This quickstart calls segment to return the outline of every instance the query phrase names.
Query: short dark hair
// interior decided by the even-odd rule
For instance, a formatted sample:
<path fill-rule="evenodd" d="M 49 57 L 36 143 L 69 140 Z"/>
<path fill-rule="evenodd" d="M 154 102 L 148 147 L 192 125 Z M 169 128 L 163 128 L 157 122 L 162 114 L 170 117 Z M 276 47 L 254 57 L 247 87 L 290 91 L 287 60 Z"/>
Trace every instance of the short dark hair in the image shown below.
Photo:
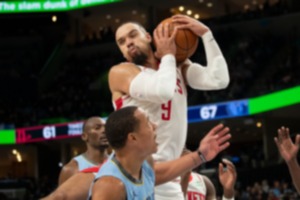
<path fill-rule="evenodd" d="M 122 26 L 126 24 L 134 24 L 138 26 L 143 32 L 147 33 L 148 32 L 142 24 L 136 21 L 128 21 L 121 23 L 117 28 L 117 30 Z"/>
<path fill-rule="evenodd" d="M 113 149 L 119 149 L 125 146 L 128 134 L 135 131 L 139 126 L 139 121 L 134 115 L 135 111 L 139 108 L 135 106 L 130 106 L 123 108 L 114 112 L 110 114 L 106 122 L 105 130 L 107 139 Z"/>
<path fill-rule="evenodd" d="M 84 131 L 82 132 L 87 132 L 88 130 L 87 131 L 88 126 L 87 125 L 92 119 L 97 118 L 101 118 L 98 116 L 94 116 L 90 117 L 88 119 L 84 120 L 82 130 Z"/>

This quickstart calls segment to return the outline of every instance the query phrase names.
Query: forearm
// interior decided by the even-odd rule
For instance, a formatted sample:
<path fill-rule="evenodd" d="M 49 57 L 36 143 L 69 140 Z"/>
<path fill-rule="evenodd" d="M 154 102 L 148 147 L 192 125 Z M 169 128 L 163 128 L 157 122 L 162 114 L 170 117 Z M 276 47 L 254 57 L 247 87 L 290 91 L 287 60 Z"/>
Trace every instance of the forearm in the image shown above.
<path fill-rule="evenodd" d="M 223 57 L 223 55 L 221 49 L 220 50 L 219 46 L 214 38 L 214 37 L 211 31 L 207 31 L 201 38 L 202 38 L 203 43 L 206 55 L 206 59 L 208 64 L 213 61 L 214 58 L 221 56 Z"/>
<path fill-rule="evenodd" d="M 294 186 L 299 194 L 300 194 L 300 169 L 299 164 L 297 160 L 297 158 L 292 159 L 291 161 L 287 162 L 287 163 L 289 170 L 291 176 L 293 181 Z"/>
<path fill-rule="evenodd" d="M 142 100 L 149 101 L 155 103 L 164 103 L 171 99 L 174 95 L 176 86 L 176 61 L 174 56 L 170 54 L 164 56 L 161 60 L 161 64 L 160 65 L 159 70 L 152 74 L 148 73 L 142 72 L 135 77 L 131 82 L 129 92 L 132 97 Z"/>
<path fill-rule="evenodd" d="M 56 191 L 53 192 L 55 193 L 53 193 L 48 196 L 41 199 L 39 200 L 68 200 L 68 199 L 65 193 Z"/>
<path fill-rule="evenodd" d="M 190 171 L 196 167 L 202 164 L 203 162 L 200 158 L 197 152 L 194 152 L 183 156 L 178 159 L 170 161 L 162 162 L 157 162 L 154 164 L 154 168 L 156 177 L 156 185 L 158 185 L 172 180 L 181 175 Z"/>
<path fill-rule="evenodd" d="M 59 177 L 58 186 L 62 185 L 63 183 L 75 174 L 75 172 L 70 170 L 65 170 L 67 171 L 62 171 L 62 172 Z"/>
<path fill-rule="evenodd" d="M 210 90 L 218 89 L 222 89 L 227 87 L 229 83 L 229 76 L 228 67 L 225 59 L 220 49 L 211 32 L 209 31 L 202 36 L 203 43 L 205 48 L 207 62 L 207 66 L 204 67 L 196 63 L 191 64 L 188 68 L 187 73 L 187 80 L 190 86 L 195 89 Z"/>

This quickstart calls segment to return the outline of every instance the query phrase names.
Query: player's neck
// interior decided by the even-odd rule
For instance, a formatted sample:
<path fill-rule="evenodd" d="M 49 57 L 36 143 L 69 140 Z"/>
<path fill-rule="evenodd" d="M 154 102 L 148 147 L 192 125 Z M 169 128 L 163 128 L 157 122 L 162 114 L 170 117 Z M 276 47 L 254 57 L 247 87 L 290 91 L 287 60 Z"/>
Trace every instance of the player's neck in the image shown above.
<path fill-rule="evenodd" d="M 143 163 L 144 160 L 139 160 L 135 155 L 125 152 L 115 152 L 116 159 L 121 165 L 127 173 L 128 173 L 134 178 L 138 180 L 140 180 L 142 163 Z"/>
<path fill-rule="evenodd" d="M 144 65 L 145 67 L 150 68 L 156 70 L 157 70 L 159 66 L 159 62 L 155 57 L 153 53 L 150 57 L 149 55 L 149 57 Z"/>
<path fill-rule="evenodd" d="M 92 162 L 96 164 L 100 164 L 104 162 L 106 160 L 107 156 L 106 151 L 101 149 L 100 151 L 100 149 L 88 148 L 86 152 L 84 154 L 85 157 Z"/>

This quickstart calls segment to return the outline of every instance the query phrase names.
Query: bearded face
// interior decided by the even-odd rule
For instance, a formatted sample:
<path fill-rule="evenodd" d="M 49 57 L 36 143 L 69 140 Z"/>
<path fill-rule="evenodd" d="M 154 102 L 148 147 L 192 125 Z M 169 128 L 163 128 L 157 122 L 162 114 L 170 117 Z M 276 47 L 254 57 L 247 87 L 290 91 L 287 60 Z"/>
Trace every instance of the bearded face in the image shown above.
<path fill-rule="evenodd" d="M 138 65 L 143 65 L 145 64 L 147 59 L 147 55 L 145 53 L 141 52 L 137 53 L 136 55 L 132 56 L 132 62 Z"/>

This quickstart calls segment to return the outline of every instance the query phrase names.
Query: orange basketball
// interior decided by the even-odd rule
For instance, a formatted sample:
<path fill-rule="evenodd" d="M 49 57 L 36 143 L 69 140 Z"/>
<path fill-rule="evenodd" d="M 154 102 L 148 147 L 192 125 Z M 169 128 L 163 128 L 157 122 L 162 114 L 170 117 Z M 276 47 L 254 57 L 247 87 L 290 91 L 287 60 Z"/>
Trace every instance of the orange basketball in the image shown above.
<path fill-rule="evenodd" d="M 177 47 L 176 52 L 176 56 L 175 54 L 176 60 L 177 62 L 181 62 L 188 58 L 194 54 L 197 48 L 199 39 L 198 40 L 198 36 L 196 35 L 191 31 L 187 29 L 178 29 L 175 39 L 176 47 Z M 162 24 L 163 24 L 168 22 L 170 25 L 170 31 L 169 35 L 171 35 L 174 29 L 174 26 L 176 26 L 176 23 L 173 23 L 171 18 L 164 19 L 166 20 L 161 21 L 159 25 Z"/>

